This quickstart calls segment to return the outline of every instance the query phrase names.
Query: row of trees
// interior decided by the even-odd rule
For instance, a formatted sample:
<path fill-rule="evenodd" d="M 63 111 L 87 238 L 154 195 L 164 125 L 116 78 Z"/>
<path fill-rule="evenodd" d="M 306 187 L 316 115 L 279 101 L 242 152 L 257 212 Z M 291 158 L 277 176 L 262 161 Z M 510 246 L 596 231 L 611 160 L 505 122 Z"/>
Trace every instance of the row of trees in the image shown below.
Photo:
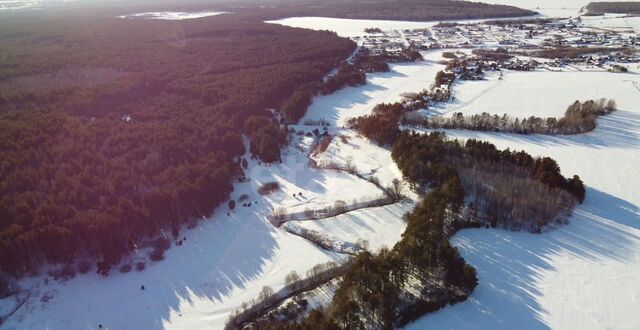
<path fill-rule="evenodd" d="M 347 125 L 351 128 L 355 129 L 368 138 L 382 145 L 389 145 L 393 143 L 400 134 L 400 130 L 398 126 L 398 122 L 405 110 L 401 103 L 383 104 L 376 105 L 372 111 L 372 114 L 350 119 L 348 120 Z"/>
<path fill-rule="evenodd" d="M 627 2 L 620 1 L 616 2 L 592 2 L 587 5 L 586 8 L 589 14 L 619 13 L 620 14 L 636 14 L 640 13 L 640 3 L 636 2 Z"/>
<path fill-rule="evenodd" d="M 246 132 L 252 153 L 265 162 L 279 161 L 286 134 L 264 109 L 280 107 L 300 86 L 322 83 L 323 77 L 354 51 L 355 44 L 332 33 L 288 28 L 276 25 L 242 21 L 230 14 L 212 19 L 181 21 L 179 34 L 174 22 L 150 20 L 95 19 L 90 21 L 69 19 L 35 19 L 29 25 L 0 22 L 0 47 L 10 57 L 0 69 L 3 87 L 0 91 L 0 268 L 13 274 L 23 274 L 45 262 L 69 262 L 79 255 L 99 258 L 103 269 L 149 238 L 168 232 L 177 233 L 182 224 L 210 215 L 216 206 L 228 199 L 234 178 L 242 177 L 241 156 L 246 152 L 241 134 Z M 20 81 L 51 78 L 49 74 L 69 67 L 90 68 L 98 67 L 123 74 L 95 83 L 95 77 L 87 76 L 91 82 L 26 90 Z M 83 70 L 100 73 L 105 70 Z"/>
<path fill-rule="evenodd" d="M 280 111 L 287 122 L 294 123 L 298 122 L 304 115 L 308 107 L 311 105 L 313 97 L 319 94 L 324 95 L 329 95 L 347 86 L 360 86 L 366 84 L 366 77 L 365 72 L 368 72 L 367 68 L 361 68 L 361 64 L 351 64 L 343 61 L 339 66 L 336 72 L 321 83 L 316 82 L 299 87 L 287 101 L 281 106 Z"/>
<path fill-rule="evenodd" d="M 328 95 L 347 86 L 360 86 L 366 84 L 366 76 L 364 72 L 359 68 L 355 65 L 347 63 L 342 63 L 339 67 L 336 74 L 330 77 L 326 80 L 322 86 L 321 91 L 322 95 Z"/>
<path fill-rule="evenodd" d="M 255 13 L 251 10 L 246 10 L 251 14 L 263 18 L 276 18 L 314 16 L 359 19 L 400 20 L 421 21 L 448 20 L 530 16 L 535 14 L 535 12 L 511 6 L 501 5 L 493 5 L 476 2 L 443 0 L 415 1 L 380 0 L 363 3 L 344 0 L 333 0 L 320 3 L 310 3 L 302 1 L 291 1 L 272 6 L 262 6 L 262 12 Z"/>
<path fill-rule="evenodd" d="M 563 117 L 558 119 L 554 117 L 544 118 L 532 116 L 528 118 L 518 119 L 505 114 L 501 116 L 484 113 L 465 117 L 463 113 L 455 113 L 449 118 L 441 116 L 430 117 L 423 119 L 417 119 L 417 123 L 429 128 L 440 129 L 465 129 L 470 130 L 504 132 L 520 134 L 579 134 L 592 131 L 596 126 L 598 116 L 609 114 L 616 110 L 616 101 L 603 99 L 597 101 L 591 100 L 584 102 L 576 101 L 567 108 Z M 407 124 L 416 124 L 414 117 L 412 121 L 406 121 Z"/>

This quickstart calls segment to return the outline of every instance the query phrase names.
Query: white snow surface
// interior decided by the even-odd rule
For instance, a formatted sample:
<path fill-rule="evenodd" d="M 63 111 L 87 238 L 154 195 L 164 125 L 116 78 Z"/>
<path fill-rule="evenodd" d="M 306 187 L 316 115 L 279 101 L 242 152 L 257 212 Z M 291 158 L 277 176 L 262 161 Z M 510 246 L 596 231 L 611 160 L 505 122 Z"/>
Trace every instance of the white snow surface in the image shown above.
<path fill-rule="evenodd" d="M 582 17 L 583 24 L 590 27 L 608 29 L 620 31 L 634 30 L 637 34 L 640 29 L 640 17 L 636 16 L 630 17 L 626 15 L 614 14 L 606 14 L 604 17 L 600 16 L 589 17 L 589 16 Z"/>
<path fill-rule="evenodd" d="M 367 35 L 364 30 L 367 28 L 381 28 L 383 31 L 426 28 L 433 27 L 437 22 L 394 21 L 392 20 L 377 20 L 355 19 L 349 19 L 322 17 L 292 17 L 266 22 L 269 23 L 278 24 L 292 27 L 312 29 L 313 30 L 326 30 L 336 32 L 339 36 L 346 37 L 357 37 Z"/>
<path fill-rule="evenodd" d="M 192 12 L 172 11 L 164 11 L 162 12 L 148 12 L 119 16 L 119 18 L 130 19 L 140 18 L 147 19 L 174 20 L 182 20 L 200 18 L 221 15 L 227 12 L 209 11 Z"/>
<path fill-rule="evenodd" d="M 402 234 L 406 228 L 406 224 L 402 218 L 403 215 L 411 211 L 414 206 L 413 202 L 409 203 L 394 204 L 387 206 L 361 209 L 337 216 L 315 221 L 293 221 L 291 224 L 310 230 L 326 233 L 340 241 L 349 242 L 356 242 L 361 239 L 368 242 L 368 249 L 375 252 L 384 247 L 391 248 L 400 240 Z"/>
<path fill-rule="evenodd" d="M 600 92 L 616 99 L 620 110 L 612 114 L 598 119 L 598 126 L 594 132 L 575 136 L 560 136 L 516 135 L 462 131 L 447 131 L 451 137 L 488 140 L 500 148 L 523 149 L 535 156 L 548 156 L 558 161 L 564 175 L 578 174 L 588 187 L 585 203 L 577 208 L 568 225 L 542 235 L 482 229 L 463 230 L 454 237 L 453 241 L 465 259 L 478 270 L 479 285 L 468 301 L 429 315 L 411 325 L 407 329 L 437 328 L 446 329 L 639 329 L 640 325 L 636 310 L 640 304 L 640 187 L 640 93 L 627 80 L 640 82 L 636 74 L 620 75 L 602 72 L 595 80 L 580 77 L 591 77 L 591 73 L 577 73 L 573 84 L 566 84 L 563 89 L 575 99 L 589 83 L 599 85 Z M 546 81 L 538 80 L 538 84 L 546 84 L 544 95 L 559 87 L 552 78 Z M 528 98 L 522 97 L 519 101 L 514 99 L 514 107 L 527 107 Z M 542 115 L 546 109 L 539 109 L 530 115 Z"/>
<path fill-rule="evenodd" d="M 381 103 L 391 103 L 399 101 L 403 93 L 412 92 L 419 92 L 430 87 L 434 83 L 437 72 L 444 69 L 444 65 L 432 60 L 425 60 L 420 62 L 390 64 L 391 72 L 373 73 L 367 75 L 367 84 L 364 86 L 344 88 L 331 95 L 315 97 L 305 116 L 299 121 L 304 124 L 305 121 L 323 119 L 327 121 L 333 126 L 345 126 L 348 119 L 371 113 L 374 106 Z M 442 50 L 437 51 L 425 52 L 425 56 L 430 57 L 437 53 L 435 57 L 441 58 Z"/>
<path fill-rule="evenodd" d="M 596 71 L 573 71 L 551 72 L 541 70 L 529 72 L 513 71 L 505 70 L 502 81 L 498 79 L 498 73 L 491 73 L 487 75 L 487 80 L 475 81 L 457 81 L 453 88 L 454 101 L 432 108 L 432 113 L 447 114 L 454 112 L 461 112 L 466 115 L 479 114 L 484 112 L 501 116 L 505 113 L 513 117 L 524 118 L 534 115 L 541 117 L 562 117 L 568 106 L 577 100 L 582 101 L 604 98 L 614 99 L 621 108 L 632 108 L 638 101 L 638 96 L 640 85 L 637 73 L 614 74 L 602 70 Z M 638 70 L 631 66 L 630 70 Z"/>
<path fill-rule="evenodd" d="M 377 145 L 372 143 L 367 139 L 350 129 L 338 129 L 330 131 L 335 135 L 331 143 L 325 151 L 313 157 L 320 166 L 333 163 L 343 166 L 350 164 L 355 167 L 356 171 L 367 178 L 375 177 L 379 180 L 381 185 L 385 187 L 390 186 L 394 179 L 402 180 L 402 173 L 390 156 L 390 151 L 386 148 Z M 413 199 L 417 199 L 406 185 L 404 193 Z"/>

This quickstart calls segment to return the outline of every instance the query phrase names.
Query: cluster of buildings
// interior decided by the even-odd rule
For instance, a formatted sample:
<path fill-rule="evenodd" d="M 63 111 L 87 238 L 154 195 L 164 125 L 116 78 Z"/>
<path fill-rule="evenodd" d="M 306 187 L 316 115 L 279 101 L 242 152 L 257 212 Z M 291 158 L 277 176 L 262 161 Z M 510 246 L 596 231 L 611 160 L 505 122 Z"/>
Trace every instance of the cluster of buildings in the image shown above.
<path fill-rule="evenodd" d="M 525 52 L 535 50 L 556 48 L 560 47 L 589 48 L 631 49 L 640 46 L 640 35 L 627 31 L 618 31 L 589 27 L 582 24 L 580 20 L 557 20 L 555 21 L 534 21 L 519 23 L 515 21 L 503 24 L 497 23 L 491 24 L 483 23 L 467 24 L 445 23 L 437 24 L 429 28 L 410 30 L 377 31 L 360 38 L 361 50 L 371 55 L 400 54 L 408 49 L 423 50 L 442 48 L 495 48 L 500 47 L 514 51 Z M 637 61 L 637 57 L 612 54 L 607 57 L 593 59 L 597 62 L 610 61 L 620 61 L 624 62 Z M 588 57 L 578 59 L 586 61 Z"/>

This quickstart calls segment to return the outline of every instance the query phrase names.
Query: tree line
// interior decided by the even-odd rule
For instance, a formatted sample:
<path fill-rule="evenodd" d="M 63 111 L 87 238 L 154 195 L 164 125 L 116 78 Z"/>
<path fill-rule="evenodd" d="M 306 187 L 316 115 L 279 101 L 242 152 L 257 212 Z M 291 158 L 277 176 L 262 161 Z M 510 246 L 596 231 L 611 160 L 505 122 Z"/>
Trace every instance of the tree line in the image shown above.
<path fill-rule="evenodd" d="M 640 3 L 636 2 L 625 2 L 619 1 L 617 2 L 592 2 L 588 4 L 585 8 L 589 14 L 595 15 L 607 13 L 630 14 L 636 14 L 640 13 Z"/>
<path fill-rule="evenodd" d="M 36 18 L 29 24 L 11 24 L 10 20 L 0 21 L 0 47 L 7 56 L 0 69 L 4 87 L 0 91 L 0 269 L 19 276 L 35 269 L 44 262 L 69 263 L 79 256 L 98 258 L 104 273 L 126 253 L 150 238 L 158 236 L 177 237 L 180 227 L 210 215 L 216 207 L 227 200 L 235 178 L 243 178 L 244 132 L 250 141 L 250 153 L 265 162 L 278 161 L 287 134 L 265 109 L 278 108 L 293 97 L 300 86 L 322 83 L 323 78 L 356 48 L 354 43 L 329 32 L 317 32 L 242 20 L 231 14 L 214 18 L 183 21 L 178 32 L 175 23 L 156 20 L 128 20 L 97 18 L 90 21 L 58 18 Z M 26 77 L 31 81 L 50 78 L 48 73 L 75 68 L 101 68 L 122 73 L 113 79 L 100 79 L 94 84 L 95 77 L 77 77 L 80 83 L 26 90 L 19 82 Z"/>
<path fill-rule="evenodd" d="M 591 100 L 583 102 L 576 101 L 567 108 L 563 117 L 559 118 L 552 117 L 544 118 L 533 116 L 521 119 L 512 117 L 506 114 L 502 116 L 492 115 L 487 113 L 477 114 L 466 117 L 460 112 L 455 113 L 449 118 L 438 116 L 429 117 L 422 119 L 416 119 L 418 123 L 422 121 L 422 126 L 435 129 L 461 129 L 481 131 L 503 132 L 521 134 L 546 134 L 550 135 L 567 134 L 580 134 L 592 131 L 596 128 L 597 117 L 609 114 L 616 110 L 616 101 L 603 98 L 597 101 Z M 405 120 L 405 124 L 414 124 L 416 121 Z"/>
<path fill-rule="evenodd" d="M 299 17 L 312 16 L 360 19 L 397 20 L 421 21 L 470 19 L 506 17 L 517 17 L 534 15 L 535 12 L 511 6 L 486 4 L 477 2 L 442 0 L 416 1 L 380 0 L 361 2 L 357 2 L 341 0 L 334 0 L 320 3 L 311 1 L 292 1 L 275 3 L 269 6 L 261 6 L 259 12 L 252 8 L 245 10 L 234 8 L 235 12 L 240 12 L 244 15 L 261 19 L 276 19 L 288 17 Z"/>

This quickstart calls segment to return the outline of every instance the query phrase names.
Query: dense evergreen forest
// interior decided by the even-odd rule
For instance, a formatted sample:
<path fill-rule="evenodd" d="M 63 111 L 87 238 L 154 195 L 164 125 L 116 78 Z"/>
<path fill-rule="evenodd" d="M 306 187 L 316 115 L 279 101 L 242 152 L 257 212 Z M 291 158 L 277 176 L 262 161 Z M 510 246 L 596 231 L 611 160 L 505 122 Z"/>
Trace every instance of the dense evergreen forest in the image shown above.
<path fill-rule="evenodd" d="M 276 108 L 299 97 L 299 88 L 313 84 L 321 86 L 323 77 L 354 51 L 354 43 L 328 32 L 317 32 L 241 20 L 231 14 L 219 17 L 177 22 L 146 20 L 51 18 L 31 18 L 28 25 L 18 21 L 2 20 L 0 27 L 0 155 L 0 268 L 14 274 L 23 274 L 44 262 L 68 262 L 79 256 L 93 256 L 101 259 L 101 272 L 147 238 L 164 232 L 177 235 L 180 226 L 211 214 L 214 208 L 228 198 L 234 179 L 244 176 L 240 165 L 245 149 L 241 134 L 246 131 L 252 154 L 266 162 L 278 161 L 286 134 L 265 109 Z"/>
<path fill-rule="evenodd" d="M 587 5 L 586 8 L 589 14 L 602 14 L 607 13 L 630 14 L 640 14 L 640 2 L 627 2 L 619 1 L 617 2 L 592 2 Z"/>
<path fill-rule="evenodd" d="M 564 222 L 567 218 L 576 202 L 582 203 L 585 197 L 585 189 L 579 177 L 575 176 L 569 179 L 564 178 L 557 163 L 549 157 L 535 158 L 523 151 L 499 150 L 491 143 L 474 140 L 468 140 L 464 143 L 454 140 L 449 142 L 442 133 L 432 133 L 428 135 L 403 132 L 393 146 L 392 156 L 403 172 L 404 178 L 420 190 L 425 190 L 434 185 L 439 185 L 450 178 L 453 169 L 460 179 L 467 196 L 470 209 L 477 214 L 473 216 L 474 220 L 493 227 L 540 232 L 547 225 Z"/>
<path fill-rule="evenodd" d="M 342 0 L 316 1 L 300 0 L 298 1 L 281 1 L 274 3 L 270 6 L 261 6 L 261 11 L 251 11 L 250 15 L 254 15 L 261 18 L 269 18 L 274 19 L 286 17 L 297 17 L 310 16 L 331 17 L 355 19 L 369 19 L 418 21 L 483 18 L 528 16 L 536 14 L 532 11 L 504 5 L 492 5 L 478 2 L 443 0 L 362 0 L 358 1 Z M 236 7 L 233 12 L 240 12 Z"/>

